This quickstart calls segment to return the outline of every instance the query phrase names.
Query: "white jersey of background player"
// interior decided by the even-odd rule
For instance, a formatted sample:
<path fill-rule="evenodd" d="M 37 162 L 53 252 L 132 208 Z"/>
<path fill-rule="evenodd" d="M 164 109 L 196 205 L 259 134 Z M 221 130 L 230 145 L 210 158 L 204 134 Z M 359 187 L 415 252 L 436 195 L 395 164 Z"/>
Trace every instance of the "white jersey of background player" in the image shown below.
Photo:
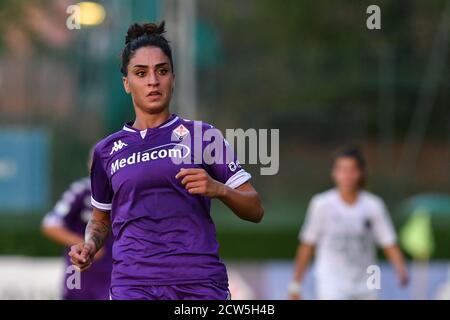
<path fill-rule="evenodd" d="M 408 281 L 408 276 L 402 255 L 396 243 L 396 235 L 383 200 L 370 192 L 363 190 L 365 179 L 365 162 L 360 151 L 355 148 L 350 148 L 339 153 L 334 160 L 332 175 L 336 187 L 332 189 L 314 196 L 309 205 L 305 222 L 299 234 L 300 243 L 295 263 L 294 278 L 288 288 L 291 299 L 299 299 L 301 295 L 301 279 L 315 250 L 315 281 L 316 295 L 318 299 L 375 299 L 377 295 L 376 284 L 368 278 L 373 274 L 369 267 L 376 264 L 376 245 L 380 246 L 394 267 L 401 285 L 406 285 Z"/>

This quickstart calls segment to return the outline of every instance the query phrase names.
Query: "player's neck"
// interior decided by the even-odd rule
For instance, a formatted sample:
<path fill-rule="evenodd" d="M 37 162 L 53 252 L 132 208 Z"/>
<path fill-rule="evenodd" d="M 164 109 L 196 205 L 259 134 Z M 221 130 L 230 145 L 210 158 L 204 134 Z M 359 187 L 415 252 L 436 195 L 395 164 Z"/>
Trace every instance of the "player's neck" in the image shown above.
<path fill-rule="evenodd" d="M 345 203 L 349 204 L 353 204 L 357 201 L 359 192 L 358 190 L 352 190 L 340 189 L 339 192 L 341 198 Z"/>
<path fill-rule="evenodd" d="M 140 112 L 136 111 L 136 118 L 132 126 L 134 128 L 140 130 L 144 130 L 150 128 L 154 128 L 159 126 L 165 122 L 170 118 L 170 113 L 169 109 L 166 109 L 160 113 L 151 114 L 149 113 L 145 113 L 141 111 Z"/>

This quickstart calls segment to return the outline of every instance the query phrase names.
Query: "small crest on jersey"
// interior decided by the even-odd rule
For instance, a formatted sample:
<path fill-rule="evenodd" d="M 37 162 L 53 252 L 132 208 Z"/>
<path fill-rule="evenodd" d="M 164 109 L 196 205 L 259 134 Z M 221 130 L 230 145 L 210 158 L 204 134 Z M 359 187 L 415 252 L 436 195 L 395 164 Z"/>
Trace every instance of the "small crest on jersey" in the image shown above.
<path fill-rule="evenodd" d="M 183 138 L 189 134 L 189 130 L 183 125 L 182 124 L 177 127 L 177 128 L 173 130 L 173 133 L 179 141 L 183 140 Z"/>
<path fill-rule="evenodd" d="M 128 146 L 126 143 L 124 143 L 120 140 L 116 141 L 115 141 L 111 151 L 110 154 L 111 155 L 115 152 L 116 152 L 122 149 L 123 147 Z"/>

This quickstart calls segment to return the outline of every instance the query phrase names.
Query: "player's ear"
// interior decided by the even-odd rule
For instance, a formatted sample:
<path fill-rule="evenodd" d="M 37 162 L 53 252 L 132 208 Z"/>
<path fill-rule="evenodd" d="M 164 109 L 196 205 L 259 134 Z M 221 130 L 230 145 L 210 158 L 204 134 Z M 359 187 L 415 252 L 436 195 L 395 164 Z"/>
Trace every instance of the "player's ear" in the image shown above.
<path fill-rule="evenodd" d="M 131 91 L 130 91 L 128 79 L 125 75 L 122 79 L 123 81 L 123 85 L 126 93 L 129 94 L 130 94 Z"/>

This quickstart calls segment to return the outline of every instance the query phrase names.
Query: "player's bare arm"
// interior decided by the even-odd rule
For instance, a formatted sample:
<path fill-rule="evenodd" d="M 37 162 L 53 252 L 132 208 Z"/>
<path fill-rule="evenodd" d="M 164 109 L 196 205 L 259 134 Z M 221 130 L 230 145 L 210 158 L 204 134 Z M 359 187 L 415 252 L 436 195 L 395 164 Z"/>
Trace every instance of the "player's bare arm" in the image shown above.
<path fill-rule="evenodd" d="M 312 257 L 314 253 L 315 247 L 313 244 L 303 243 L 298 246 L 296 257 L 294 263 L 294 274 L 293 279 L 288 288 L 289 298 L 293 300 L 297 300 L 301 298 L 300 293 L 300 285 L 303 279 L 305 273 Z"/>
<path fill-rule="evenodd" d="M 383 248 L 384 253 L 385 255 L 392 264 L 395 270 L 400 283 L 400 285 L 405 286 L 407 285 L 409 281 L 409 277 L 408 273 L 402 253 L 398 246 L 399 245 L 393 244 L 395 245 L 388 246 Z"/>
<path fill-rule="evenodd" d="M 81 236 L 65 227 L 61 226 L 44 226 L 40 229 L 45 236 L 54 241 L 65 246 L 70 246 L 82 242 L 83 238 Z"/>
<path fill-rule="evenodd" d="M 96 254 L 103 246 L 111 230 L 111 224 L 109 214 L 110 213 L 94 208 L 91 218 L 86 228 L 85 238 L 85 242 L 77 244 L 71 247 L 69 254 L 72 263 L 83 271 L 90 267 Z"/>
<path fill-rule="evenodd" d="M 94 208 L 92 216 L 86 228 L 85 243 L 93 242 L 95 246 L 95 253 L 104 245 L 105 241 L 109 234 L 111 229 L 111 224 L 110 220 L 109 213 L 104 212 Z"/>
<path fill-rule="evenodd" d="M 229 207 L 236 215 L 242 219 L 257 223 L 262 220 L 264 214 L 264 210 L 259 196 L 257 192 L 248 181 L 235 189 L 231 188 L 220 182 L 214 179 L 203 169 L 191 168 L 193 169 L 181 169 L 176 178 L 181 179 L 181 183 L 185 186 L 189 193 L 196 194 L 219 199 Z"/>

